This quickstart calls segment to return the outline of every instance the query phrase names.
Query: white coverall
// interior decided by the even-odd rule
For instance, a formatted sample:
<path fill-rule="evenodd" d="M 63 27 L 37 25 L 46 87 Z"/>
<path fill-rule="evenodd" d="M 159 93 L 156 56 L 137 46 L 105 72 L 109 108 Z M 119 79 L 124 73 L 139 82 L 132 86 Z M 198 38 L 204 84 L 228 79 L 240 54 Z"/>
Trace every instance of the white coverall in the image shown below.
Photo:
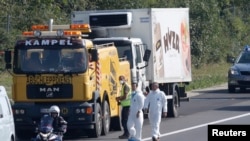
<path fill-rule="evenodd" d="M 154 90 L 156 91 L 150 91 L 150 92 L 147 96 L 144 104 L 144 108 L 147 109 L 149 105 L 149 109 L 148 116 L 151 128 L 152 137 L 159 138 L 160 134 L 160 125 L 162 114 L 162 109 L 163 111 L 163 112 L 167 112 L 167 101 L 165 93 L 159 89 Z"/>
<path fill-rule="evenodd" d="M 144 105 L 145 97 L 141 91 L 139 90 L 137 90 L 132 92 L 131 97 L 130 110 L 128 119 L 127 123 L 127 127 L 129 131 L 130 135 L 130 136 L 135 138 L 139 141 L 141 140 L 141 136 L 143 121 L 143 114 L 142 110 Z M 137 114 L 139 110 L 139 116 L 137 119 Z"/>

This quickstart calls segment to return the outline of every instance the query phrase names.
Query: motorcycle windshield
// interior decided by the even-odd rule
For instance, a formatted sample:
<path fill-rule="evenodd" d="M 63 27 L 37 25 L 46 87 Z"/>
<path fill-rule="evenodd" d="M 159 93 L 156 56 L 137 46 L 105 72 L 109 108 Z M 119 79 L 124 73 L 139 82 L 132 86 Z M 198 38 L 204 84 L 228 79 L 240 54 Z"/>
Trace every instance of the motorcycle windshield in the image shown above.
<path fill-rule="evenodd" d="M 47 115 L 43 116 L 40 122 L 40 130 L 39 128 L 40 132 L 44 133 L 48 133 L 53 131 L 53 118 L 51 116 Z"/>

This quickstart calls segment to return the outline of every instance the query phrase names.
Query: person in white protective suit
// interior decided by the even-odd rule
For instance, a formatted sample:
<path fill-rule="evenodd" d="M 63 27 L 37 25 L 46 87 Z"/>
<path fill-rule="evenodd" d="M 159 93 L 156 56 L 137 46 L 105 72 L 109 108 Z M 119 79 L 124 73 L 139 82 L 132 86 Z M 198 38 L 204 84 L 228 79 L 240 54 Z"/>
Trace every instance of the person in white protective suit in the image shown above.
<path fill-rule="evenodd" d="M 143 120 L 143 114 L 142 110 L 144 105 L 145 96 L 143 94 L 141 90 L 137 89 L 138 84 L 134 82 L 132 85 L 132 90 L 131 97 L 130 108 L 128 120 L 127 125 L 127 127 L 129 131 L 130 135 L 130 139 L 132 139 L 132 138 L 137 141 L 141 141 L 141 135 L 144 118 Z"/>
<path fill-rule="evenodd" d="M 152 141 L 159 141 L 160 135 L 160 124 L 162 116 L 162 111 L 165 118 L 167 115 L 167 101 L 165 93 L 159 89 L 159 84 L 155 82 L 153 83 L 152 84 L 152 89 L 147 96 L 145 100 L 144 107 L 144 109 L 146 112 L 148 111 L 148 115 L 149 120 L 151 128 L 152 136 Z M 149 108 L 149 112 L 148 110 L 148 106 Z"/>

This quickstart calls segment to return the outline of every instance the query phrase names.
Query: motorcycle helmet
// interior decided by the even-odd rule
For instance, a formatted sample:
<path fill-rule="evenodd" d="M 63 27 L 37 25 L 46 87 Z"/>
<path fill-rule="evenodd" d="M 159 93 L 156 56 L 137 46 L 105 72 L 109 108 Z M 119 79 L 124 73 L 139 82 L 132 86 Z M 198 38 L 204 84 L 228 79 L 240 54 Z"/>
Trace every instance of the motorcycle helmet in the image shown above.
<path fill-rule="evenodd" d="M 60 110 L 58 106 L 54 105 L 50 107 L 49 112 L 51 116 L 55 116 L 53 115 L 59 116 L 60 114 Z"/>

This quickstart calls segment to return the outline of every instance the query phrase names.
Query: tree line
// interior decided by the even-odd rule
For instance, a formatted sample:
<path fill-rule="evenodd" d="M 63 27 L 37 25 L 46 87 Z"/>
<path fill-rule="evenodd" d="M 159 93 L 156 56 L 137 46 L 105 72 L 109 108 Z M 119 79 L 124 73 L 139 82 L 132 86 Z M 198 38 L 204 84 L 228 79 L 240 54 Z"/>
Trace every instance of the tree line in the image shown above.
<path fill-rule="evenodd" d="M 188 7 L 190 11 L 190 28 L 192 63 L 197 68 L 204 64 L 213 63 L 225 62 L 228 56 L 236 56 L 243 47 L 244 46 L 249 43 L 250 25 L 249 27 L 250 19 L 249 12 L 250 4 L 250 0 L 181 0 L 0 0 L 0 50 L 3 50 L 7 48 L 13 48 L 18 37 L 22 31 L 29 30 L 32 24 L 46 24 L 50 18 L 54 19 L 55 24 L 69 24 L 72 11 L 95 10 L 120 9 L 149 8 L 169 8 Z"/>

